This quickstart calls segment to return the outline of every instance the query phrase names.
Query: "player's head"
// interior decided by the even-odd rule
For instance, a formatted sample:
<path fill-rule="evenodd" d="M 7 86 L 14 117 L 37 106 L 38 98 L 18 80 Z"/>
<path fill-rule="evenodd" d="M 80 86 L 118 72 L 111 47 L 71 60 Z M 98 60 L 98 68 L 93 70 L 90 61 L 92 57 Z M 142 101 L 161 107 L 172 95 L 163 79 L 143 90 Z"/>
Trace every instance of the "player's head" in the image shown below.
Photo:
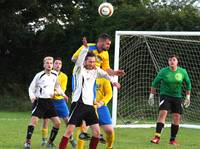
<path fill-rule="evenodd" d="M 53 67 L 53 59 L 54 61 L 53 57 L 49 56 L 48 56 L 44 58 L 43 61 L 43 66 L 46 71 L 51 71 Z"/>
<path fill-rule="evenodd" d="M 111 38 L 108 34 L 104 33 L 103 33 L 99 35 L 97 43 L 97 46 L 99 50 L 109 50 L 110 48 L 111 42 Z"/>
<path fill-rule="evenodd" d="M 61 70 L 62 66 L 62 59 L 60 57 L 56 57 L 58 58 L 55 58 L 53 66 L 53 69 L 57 71 L 58 72 Z"/>
<path fill-rule="evenodd" d="M 178 56 L 175 54 L 171 54 L 173 55 L 170 55 L 168 59 L 168 63 L 170 67 L 176 67 L 178 64 Z"/>
<path fill-rule="evenodd" d="M 95 54 L 92 52 L 88 52 L 85 58 L 84 65 L 84 66 L 86 69 L 90 69 L 90 70 L 95 68 L 95 64 L 96 58 Z"/>

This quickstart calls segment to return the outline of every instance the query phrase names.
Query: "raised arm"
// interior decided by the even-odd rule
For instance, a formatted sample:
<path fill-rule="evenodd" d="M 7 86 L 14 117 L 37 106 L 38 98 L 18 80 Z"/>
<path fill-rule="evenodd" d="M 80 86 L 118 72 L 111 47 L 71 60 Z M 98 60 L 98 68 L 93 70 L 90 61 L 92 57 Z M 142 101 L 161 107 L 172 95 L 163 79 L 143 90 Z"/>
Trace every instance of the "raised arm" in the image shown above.
<path fill-rule="evenodd" d="M 84 47 L 81 51 L 76 61 L 75 67 L 76 66 L 81 67 L 83 64 L 85 60 L 85 58 L 87 54 L 88 50 L 87 41 L 85 37 L 83 39 L 83 43 Z"/>
<path fill-rule="evenodd" d="M 76 62 L 76 60 L 78 59 L 78 55 L 79 56 L 81 51 L 84 47 L 84 45 L 82 45 L 73 55 L 71 59 L 72 62 Z"/>
<path fill-rule="evenodd" d="M 76 62 L 80 54 L 83 49 L 88 47 L 89 48 L 87 49 L 92 51 L 94 49 L 89 47 L 91 46 L 88 46 L 87 38 L 85 37 L 84 36 L 82 40 L 83 44 L 73 55 L 71 59 L 72 62 Z M 94 45 L 93 44 L 93 46 L 94 46 Z"/>

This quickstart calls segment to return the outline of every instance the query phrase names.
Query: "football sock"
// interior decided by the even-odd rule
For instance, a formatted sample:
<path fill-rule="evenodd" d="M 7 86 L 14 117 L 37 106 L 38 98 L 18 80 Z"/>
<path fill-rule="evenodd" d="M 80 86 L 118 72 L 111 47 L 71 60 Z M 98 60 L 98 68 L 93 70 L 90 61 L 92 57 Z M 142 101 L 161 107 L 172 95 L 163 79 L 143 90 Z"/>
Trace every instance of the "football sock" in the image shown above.
<path fill-rule="evenodd" d="M 158 122 L 157 121 L 156 127 L 156 131 L 155 136 L 160 137 L 162 129 L 163 129 L 164 125 L 164 123 Z"/>
<path fill-rule="evenodd" d="M 77 140 L 77 145 L 76 149 L 84 149 L 85 141 L 80 139 Z"/>
<path fill-rule="evenodd" d="M 30 125 L 29 125 L 27 129 L 27 134 L 26 139 L 29 140 L 31 139 L 34 129 L 34 126 Z"/>
<path fill-rule="evenodd" d="M 59 128 L 57 128 L 53 127 L 51 131 L 50 137 L 49 140 L 51 144 L 54 140 L 58 132 Z"/>
<path fill-rule="evenodd" d="M 171 141 L 175 140 L 179 127 L 179 125 L 171 124 L 171 134 L 170 141 Z"/>
<path fill-rule="evenodd" d="M 107 149 L 112 149 L 114 143 L 115 137 L 114 131 L 112 134 L 106 134 L 106 135 Z"/>
<path fill-rule="evenodd" d="M 80 139 L 79 140 L 79 135 L 82 131 L 82 128 L 80 126 L 77 130 L 77 144 L 76 149 L 84 149 L 84 147 L 85 141 Z"/>
<path fill-rule="evenodd" d="M 42 138 L 46 139 L 48 135 L 48 128 L 42 128 Z"/>
<path fill-rule="evenodd" d="M 89 147 L 89 149 L 96 149 L 99 141 L 99 138 L 94 137 L 92 136 Z"/>
<path fill-rule="evenodd" d="M 69 138 L 68 138 L 64 136 L 63 136 L 59 145 L 59 149 L 66 149 Z"/>

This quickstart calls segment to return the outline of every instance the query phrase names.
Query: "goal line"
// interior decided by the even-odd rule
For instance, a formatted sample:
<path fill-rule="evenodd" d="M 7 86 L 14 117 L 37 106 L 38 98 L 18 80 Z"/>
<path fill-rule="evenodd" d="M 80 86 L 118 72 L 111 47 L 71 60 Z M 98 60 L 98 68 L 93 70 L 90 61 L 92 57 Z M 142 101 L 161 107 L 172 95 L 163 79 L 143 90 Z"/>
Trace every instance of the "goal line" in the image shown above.
<path fill-rule="evenodd" d="M 156 126 L 156 124 L 135 124 L 131 125 L 116 125 L 115 128 L 155 128 Z M 180 124 L 180 127 L 185 128 L 200 129 L 200 125 L 186 124 Z M 165 124 L 165 127 L 171 127 L 171 124 Z"/>

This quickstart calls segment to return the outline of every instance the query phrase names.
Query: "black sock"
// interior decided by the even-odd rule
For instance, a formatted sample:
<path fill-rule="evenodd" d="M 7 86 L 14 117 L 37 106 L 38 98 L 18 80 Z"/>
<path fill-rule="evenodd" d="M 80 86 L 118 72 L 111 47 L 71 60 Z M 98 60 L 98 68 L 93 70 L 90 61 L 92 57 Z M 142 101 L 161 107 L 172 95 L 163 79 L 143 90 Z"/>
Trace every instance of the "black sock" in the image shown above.
<path fill-rule="evenodd" d="M 27 129 L 27 134 L 26 139 L 29 140 L 31 139 L 34 129 L 34 126 L 30 125 L 29 125 Z"/>
<path fill-rule="evenodd" d="M 159 136 L 157 137 L 161 137 L 157 134 L 161 134 L 162 128 L 164 127 L 164 123 L 158 122 L 157 121 L 156 128 L 156 134 Z"/>
<path fill-rule="evenodd" d="M 71 142 L 73 139 L 73 135 L 71 135 L 69 139 Z"/>
<path fill-rule="evenodd" d="M 177 133 L 179 129 L 179 125 L 171 124 L 171 134 L 170 141 L 174 141 L 176 137 Z"/>
<path fill-rule="evenodd" d="M 49 140 L 51 143 L 54 141 L 59 129 L 60 128 L 57 128 L 53 127 L 51 131 L 50 137 Z"/>

